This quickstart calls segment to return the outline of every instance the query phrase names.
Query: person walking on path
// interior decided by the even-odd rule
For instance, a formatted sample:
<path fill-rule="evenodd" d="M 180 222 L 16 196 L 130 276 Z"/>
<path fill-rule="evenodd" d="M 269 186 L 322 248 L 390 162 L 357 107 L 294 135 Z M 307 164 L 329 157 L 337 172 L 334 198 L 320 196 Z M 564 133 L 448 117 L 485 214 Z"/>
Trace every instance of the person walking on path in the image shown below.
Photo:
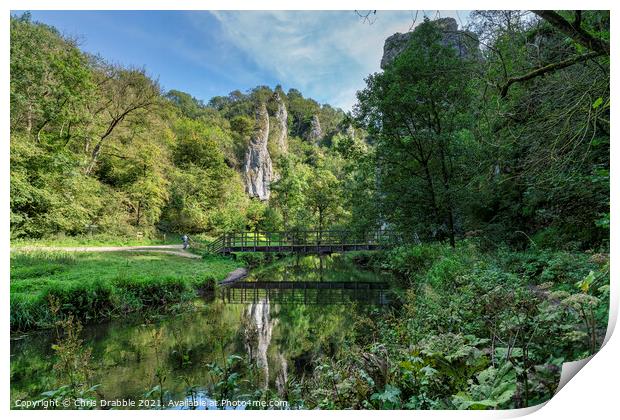
<path fill-rule="evenodd" d="M 183 242 L 183 249 L 185 250 L 189 247 L 189 243 L 190 239 L 188 235 L 186 234 L 184 234 L 181 238 Z"/>

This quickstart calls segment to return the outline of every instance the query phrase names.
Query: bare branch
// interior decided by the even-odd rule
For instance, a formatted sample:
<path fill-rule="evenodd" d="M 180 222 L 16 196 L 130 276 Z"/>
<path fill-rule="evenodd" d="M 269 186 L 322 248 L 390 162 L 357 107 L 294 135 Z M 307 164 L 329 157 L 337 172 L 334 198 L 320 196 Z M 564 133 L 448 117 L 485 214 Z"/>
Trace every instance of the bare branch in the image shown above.
<path fill-rule="evenodd" d="M 370 25 L 374 24 L 376 20 L 376 15 L 377 11 L 375 10 L 369 10 L 362 12 L 361 12 L 357 10 L 354 12 L 362 19 L 363 23 L 367 23 Z"/>

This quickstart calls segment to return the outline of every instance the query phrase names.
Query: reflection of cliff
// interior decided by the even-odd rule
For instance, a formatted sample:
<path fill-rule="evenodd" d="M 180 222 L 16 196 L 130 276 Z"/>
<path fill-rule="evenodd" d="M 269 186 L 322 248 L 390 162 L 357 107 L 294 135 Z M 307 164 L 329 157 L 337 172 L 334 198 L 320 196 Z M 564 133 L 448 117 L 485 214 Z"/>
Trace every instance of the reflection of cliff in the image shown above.
<path fill-rule="evenodd" d="M 285 396 L 287 385 L 288 377 L 287 373 L 288 369 L 288 364 L 286 359 L 283 354 L 279 353 L 278 356 L 280 367 L 279 371 L 276 377 L 275 382 L 276 388 L 280 396 Z"/>
<path fill-rule="evenodd" d="M 263 387 L 268 389 L 269 383 L 269 369 L 268 352 L 271 341 L 273 329 L 277 322 L 277 319 L 271 319 L 271 307 L 268 299 L 264 298 L 257 302 L 251 304 L 246 308 L 245 315 L 245 330 L 244 337 L 246 350 L 251 360 L 256 362 L 257 367 L 263 371 Z M 278 353 L 277 356 L 277 366 L 275 370 L 277 372 L 276 383 L 279 390 L 286 383 L 287 373 L 286 374 L 287 364 L 284 356 Z"/>

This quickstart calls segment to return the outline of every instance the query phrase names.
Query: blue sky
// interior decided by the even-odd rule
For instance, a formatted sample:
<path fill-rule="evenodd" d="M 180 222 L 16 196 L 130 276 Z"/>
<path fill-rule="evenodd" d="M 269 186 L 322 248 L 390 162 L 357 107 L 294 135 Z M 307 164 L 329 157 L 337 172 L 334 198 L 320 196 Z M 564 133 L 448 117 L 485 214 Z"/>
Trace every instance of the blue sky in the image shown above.
<path fill-rule="evenodd" d="M 164 89 L 179 89 L 205 101 L 216 95 L 225 95 L 236 89 L 244 91 L 259 85 L 275 86 L 280 83 L 286 90 L 292 87 L 299 89 L 305 96 L 349 110 L 355 102 L 355 92 L 364 87 L 364 79 L 368 74 L 378 71 L 385 38 L 396 32 L 409 31 L 417 12 L 405 11 L 379 11 L 372 24 L 363 21 L 352 11 L 217 11 L 32 11 L 33 20 L 53 25 L 65 35 L 78 38 L 82 50 L 100 55 L 108 61 L 128 66 L 144 67 L 149 75 L 157 79 Z M 465 23 L 467 13 L 427 11 L 427 15 L 434 18 L 438 13 L 443 17 L 452 16 Z M 420 22 L 425 12 L 420 11 L 415 22 Z"/>

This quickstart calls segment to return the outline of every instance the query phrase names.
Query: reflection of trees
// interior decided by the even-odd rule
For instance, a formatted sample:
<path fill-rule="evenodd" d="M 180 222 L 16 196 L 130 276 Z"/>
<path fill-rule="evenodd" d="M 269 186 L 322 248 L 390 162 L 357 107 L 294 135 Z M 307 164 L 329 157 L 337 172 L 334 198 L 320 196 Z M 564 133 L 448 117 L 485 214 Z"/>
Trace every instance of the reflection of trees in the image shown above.
<path fill-rule="evenodd" d="M 346 338 L 350 330 L 348 323 L 350 319 L 347 308 L 339 305 L 321 306 L 291 305 L 273 306 L 266 297 L 247 306 L 244 312 L 242 322 L 244 345 L 249 358 L 262 371 L 261 385 L 264 389 L 269 387 L 271 370 L 275 386 L 280 395 L 286 392 L 289 361 L 304 358 L 311 360 L 321 355 L 332 355 L 340 349 L 345 348 Z M 273 337 L 277 337 L 277 341 L 272 342 Z"/>
<path fill-rule="evenodd" d="M 208 362 L 222 364 L 229 354 L 235 353 L 234 340 L 238 330 L 238 321 L 241 308 L 214 302 L 201 310 L 176 317 L 168 317 L 157 325 L 163 332 L 162 354 L 166 355 L 165 362 L 170 372 L 167 381 L 170 392 L 181 392 L 187 387 L 186 380 L 193 385 L 201 385 L 209 382 L 208 372 L 203 368 Z M 118 327 L 106 334 L 104 339 L 96 347 L 102 352 L 102 361 L 120 351 L 121 353 L 138 348 L 141 353 L 126 359 L 113 367 L 106 363 L 108 370 L 114 370 L 115 374 L 105 373 L 105 382 L 104 387 L 110 397 L 123 397 L 125 393 L 119 396 L 118 390 L 124 390 L 128 393 L 144 392 L 156 366 L 151 337 L 152 326 Z M 187 357 L 184 363 L 179 363 L 179 355 Z"/>
<path fill-rule="evenodd" d="M 350 323 L 352 319 L 349 307 L 338 305 L 283 305 L 278 307 L 278 315 L 279 322 L 277 332 L 277 339 L 279 350 L 290 361 L 300 360 L 302 365 L 322 355 L 332 355 L 341 350 L 347 348 L 346 341 L 352 330 Z M 297 368 L 301 367 L 296 362 Z"/>
<path fill-rule="evenodd" d="M 297 255 L 277 261 L 265 267 L 259 268 L 252 271 L 250 278 L 257 280 L 271 281 L 375 281 L 383 278 L 387 274 L 361 269 L 345 259 L 340 255 Z"/>

